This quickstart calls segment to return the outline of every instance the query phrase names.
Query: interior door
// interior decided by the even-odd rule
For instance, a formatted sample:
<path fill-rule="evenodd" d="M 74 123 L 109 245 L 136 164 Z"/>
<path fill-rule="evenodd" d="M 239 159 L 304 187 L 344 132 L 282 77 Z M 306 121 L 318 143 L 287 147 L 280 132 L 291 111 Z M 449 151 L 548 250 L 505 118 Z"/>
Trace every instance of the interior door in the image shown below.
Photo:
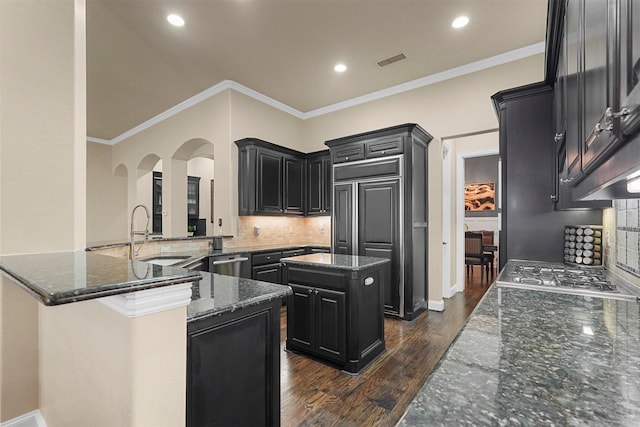
<path fill-rule="evenodd" d="M 386 180 L 358 183 L 358 255 L 386 258 L 391 260 L 390 276 L 385 279 L 384 299 L 385 311 L 394 314 L 400 314 L 400 292 L 402 281 L 400 270 L 400 198 L 400 183 L 398 178 Z"/>

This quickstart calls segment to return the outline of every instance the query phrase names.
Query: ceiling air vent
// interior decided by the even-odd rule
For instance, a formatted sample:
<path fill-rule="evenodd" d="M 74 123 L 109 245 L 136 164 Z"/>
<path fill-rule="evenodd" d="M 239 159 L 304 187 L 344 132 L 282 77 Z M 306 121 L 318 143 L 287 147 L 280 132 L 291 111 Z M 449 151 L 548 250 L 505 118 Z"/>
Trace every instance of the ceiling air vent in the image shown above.
<path fill-rule="evenodd" d="M 405 54 L 401 53 L 396 55 L 380 61 L 376 63 L 381 67 L 383 67 L 402 60 L 406 59 L 406 58 Z"/>

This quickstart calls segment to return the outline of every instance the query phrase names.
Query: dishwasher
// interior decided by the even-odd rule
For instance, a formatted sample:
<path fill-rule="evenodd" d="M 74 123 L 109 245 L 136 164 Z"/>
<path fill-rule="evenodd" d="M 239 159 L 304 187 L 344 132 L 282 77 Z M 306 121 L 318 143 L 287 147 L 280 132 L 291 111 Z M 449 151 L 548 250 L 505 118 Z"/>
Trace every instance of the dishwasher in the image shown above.
<path fill-rule="evenodd" d="M 209 270 L 212 273 L 216 273 L 222 275 L 246 278 L 251 279 L 251 253 L 239 253 L 241 254 L 219 255 L 211 256 Z"/>

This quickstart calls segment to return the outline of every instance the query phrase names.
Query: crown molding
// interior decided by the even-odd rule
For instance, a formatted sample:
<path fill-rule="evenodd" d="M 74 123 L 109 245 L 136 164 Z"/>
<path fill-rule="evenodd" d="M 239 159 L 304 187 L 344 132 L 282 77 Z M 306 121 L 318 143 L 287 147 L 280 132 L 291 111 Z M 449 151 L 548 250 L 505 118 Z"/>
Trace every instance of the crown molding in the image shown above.
<path fill-rule="evenodd" d="M 110 140 L 87 136 L 87 141 L 110 145 L 114 145 L 155 125 L 195 105 L 228 89 L 241 93 L 263 103 L 287 113 L 302 120 L 308 119 L 335 112 L 380 99 L 434 84 L 504 64 L 545 52 L 545 42 L 540 42 L 531 45 L 431 75 L 387 88 L 314 110 L 305 113 L 236 82 L 231 80 L 225 80 L 168 109 L 161 113 Z"/>
<path fill-rule="evenodd" d="M 305 119 L 311 118 L 334 112 L 376 100 L 438 83 L 500 65 L 518 60 L 544 52 L 545 45 L 543 41 L 535 44 L 461 66 L 428 76 L 394 86 L 345 101 L 305 113 Z"/>

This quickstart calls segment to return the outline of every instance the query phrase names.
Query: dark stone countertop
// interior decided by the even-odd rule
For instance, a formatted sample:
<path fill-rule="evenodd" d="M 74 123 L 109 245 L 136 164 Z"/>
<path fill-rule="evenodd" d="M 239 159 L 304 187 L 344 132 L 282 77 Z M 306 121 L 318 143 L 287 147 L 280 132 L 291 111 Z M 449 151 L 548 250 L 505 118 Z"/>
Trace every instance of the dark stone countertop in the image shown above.
<path fill-rule="evenodd" d="M 58 305 L 147 289 L 201 280 L 201 275 L 197 272 L 191 272 L 187 270 L 170 266 L 161 266 L 83 251 L 0 256 L 0 269 L 4 275 L 12 279 L 46 305 Z"/>
<path fill-rule="evenodd" d="M 622 426 L 640 425 L 640 311 L 638 302 L 597 298 L 509 288 L 497 288 L 493 285 L 476 308 L 463 329 L 411 404 L 399 426 L 427 425 L 434 426 L 464 425 L 483 426 L 593 425 Z"/>
<path fill-rule="evenodd" d="M 212 316 L 216 316 L 271 300 L 284 298 L 292 292 L 290 287 L 271 283 L 229 276 L 224 276 L 201 271 L 203 279 L 193 284 L 192 293 L 192 300 L 187 309 L 187 321 L 189 322 Z"/>
<path fill-rule="evenodd" d="M 326 253 L 316 253 L 280 259 L 281 263 L 285 265 L 290 264 L 313 266 L 319 266 L 338 269 L 355 271 L 387 263 L 391 261 L 385 258 L 361 256 L 345 255 Z"/>

